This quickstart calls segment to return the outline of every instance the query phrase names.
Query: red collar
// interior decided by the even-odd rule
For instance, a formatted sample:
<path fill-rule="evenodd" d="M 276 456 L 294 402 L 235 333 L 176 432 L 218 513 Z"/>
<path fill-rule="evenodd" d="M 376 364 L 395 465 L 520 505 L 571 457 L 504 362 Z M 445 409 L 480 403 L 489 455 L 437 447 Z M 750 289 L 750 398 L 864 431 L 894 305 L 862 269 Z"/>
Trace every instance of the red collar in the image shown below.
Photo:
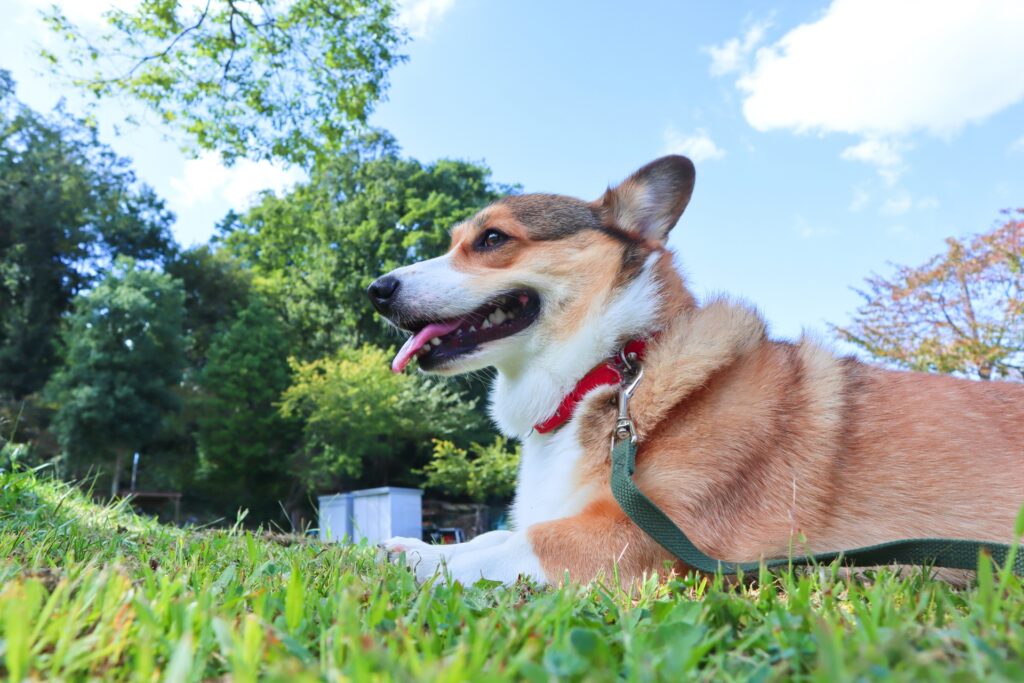
<path fill-rule="evenodd" d="M 603 386 L 618 386 L 622 383 L 623 377 L 621 370 L 623 362 L 618 354 L 591 370 L 579 381 L 571 392 L 564 397 L 554 414 L 546 420 L 535 425 L 533 429 L 538 433 L 545 434 L 554 430 L 561 426 L 571 418 L 579 402 L 593 389 Z M 643 360 L 648 342 L 648 339 L 634 339 L 627 342 L 623 348 L 623 355 L 636 354 L 636 358 Z"/>

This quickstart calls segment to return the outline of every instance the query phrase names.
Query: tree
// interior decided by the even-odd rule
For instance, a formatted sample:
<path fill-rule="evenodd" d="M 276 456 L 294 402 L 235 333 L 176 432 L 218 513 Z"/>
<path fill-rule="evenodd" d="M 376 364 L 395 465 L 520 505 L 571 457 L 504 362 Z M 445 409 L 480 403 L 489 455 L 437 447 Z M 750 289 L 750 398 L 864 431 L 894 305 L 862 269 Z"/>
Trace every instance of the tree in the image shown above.
<path fill-rule="evenodd" d="M 1005 212 L 1003 221 L 991 231 L 966 240 L 948 238 L 946 253 L 936 256 L 920 267 L 899 266 L 892 277 L 873 276 L 867 280 L 869 290 L 859 292 L 866 302 L 857 311 L 850 327 L 833 327 L 841 338 L 858 346 L 878 359 L 911 369 L 960 374 L 985 380 L 997 378 L 1024 379 L 1024 208 Z"/>
<path fill-rule="evenodd" d="M 97 274 L 120 254 L 159 263 L 174 250 L 168 227 L 174 218 L 149 188 L 137 182 L 127 160 L 118 157 L 98 141 L 95 129 L 59 110 L 49 118 L 31 111 L 14 98 L 14 86 L 7 72 L 0 71 L 0 395 L 19 400 L 43 387 L 58 362 L 57 341 L 62 319 L 76 294 L 93 285 Z"/>
<path fill-rule="evenodd" d="M 394 7 L 389 0 L 211 0 L 195 3 L 180 0 L 148 0 L 128 10 L 112 9 L 105 13 L 108 31 L 98 37 L 88 36 L 55 8 L 47 15 L 51 29 L 64 38 L 70 52 L 66 61 L 87 71 L 70 77 L 73 83 L 98 97 L 121 95 L 135 100 L 184 133 L 200 149 L 217 150 L 228 162 L 239 157 L 279 158 L 311 168 L 315 160 L 342 148 L 352 130 L 361 126 L 386 91 L 388 70 L 404 58 L 396 52 L 404 38 L 393 26 Z M 42 53 L 57 68 L 60 59 L 52 52 Z"/>
<path fill-rule="evenodd" d="M 282 415 L 276 406 L 291 381 L 291 369 L 288 363 L 289 341 L 279 318 L 256 296 L 249 304 L 211 344 L 207 363 L 199 375 L 199 395 L 196 401 L 198 419 L 196 435 L 200 454 L 200 478 L 210 488 L 231 491 L 231 504 L 248 507 L 256 520 L 265 520 L 273 515 L 281 501 L 290 509 L 298 502 L 297 476 L 291 472 L 291 456 L 300 446 L 301 426 L 296 420 Z"/>
<path fill-rule="evenodd" d="M 455 391 L 436 379 L 414 374 L 392 374 L 388 366 L 389 352 L 369 345 L 355 349 L 343 349 L 333 356 L 309 362 L 292 361 L 294 382 L 284 393 L 281 408 L 283 415 L 304 419 L 303 447 L 294 467 L 310 490 L 327 490 L 338 483 L 373 485 L 388 484 L 426 458 L 431 438 L 455 438 L 480 428 L 482 420 L 475 410 L 475 403 L 466 401 Z"/>
<path fill-rule="evenodd" d="M 159 432 L 148 442 L 139 473 L 140 487 L 187 491 L 186 503 L 192 515 L 209 513 L 214 516 L 233 515 L 238 509 L 232 498 L 236 492 L 235 482 L 218 482 L 217 489 L 199 477 L 201 468 L 196 436 L 200 418 L 206 415 L 205 395 L 199 381 L 213 342 L 247 308 L 251 295 L 251 276 L 225 251 L 203 245 L 187 249 L 173 255 L 164 266 L 164 272 L 181 283 L 184 291 L 184 330 L 185 364 L 180 384 L 175 388 L 181 410 L 166 415 Z M 244 492 L 240 482 L 236 491 L 240 497 Z"/>
<path fill-rule="evenodd" d="M 232 217 L 222 228 L 225 245 L 254 271 L 257 283 L 270 297 L 302 344 L 296 354 L 308 360 L 331 354 L 342 345 L 357 346 L 369 342 L 385 348 L 396 340 L 367 304 L 364 290 L 377 276 L 407 262 L 437 256 L 447 248 L 449 228 L 511 189 L 493 184 L 487 167 L 466 162 L 443 160 L 429 164 L 399 157 L 392 140 L 379 140 L 375 159 L 353 152 L 337 157 L 316 170 L 311 180 L 280 199 L 269 193 L 245 215 Z"/>
<path fill-rule="evenodd" d="M 166 414 L 179 408 L 174 388 L 180 380 L 184 357 L 182 333 L 183 297 L 182 286 L 167 275 L 140 267 L 133 259 L 118 258 L 111 269 L 93 290 L 77 295 L 63 340 L 66 347 L 64 362 L 52 379 L 46 391 L 58 406 L 52 426 L 66 455 L 72 459 L 113 460 L 111 494 L 117 496 L 126 455 L 145 446 L 157 433 Z"/>
<path fill-rule="evenodd" d="M 185 295 L 185 331 L 187 354 L 190 369 L 197 371 L 204 365 L 213 339 L 220 329 L 232 323 L 242 310 L 246 310 L 251 295 L 252 283 L 251 274 L 225 250 L 202 245 L 185 250 L 166 263 L 165 272 L 182 282 Z"/>

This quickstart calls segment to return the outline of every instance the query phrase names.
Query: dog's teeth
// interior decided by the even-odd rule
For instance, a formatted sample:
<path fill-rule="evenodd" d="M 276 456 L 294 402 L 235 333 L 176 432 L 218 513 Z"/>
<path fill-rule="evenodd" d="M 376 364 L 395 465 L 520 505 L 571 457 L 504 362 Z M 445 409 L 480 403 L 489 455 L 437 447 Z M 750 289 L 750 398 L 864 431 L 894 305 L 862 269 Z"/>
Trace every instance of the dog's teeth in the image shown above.
<path fill-rule="evenodd" d="M 468 330 L 468 332 L 472 333 L 477 331 L 475 326 L 471 325 Z"/>
<path fill-rule="evenodd" d="M 485 319 L 481 327 L 481 329 L 488 329 L 493 326 L 492 325 L 491 320 L 488 318 L 489 319 Z"/>
<path fill-rule="evenodd" d="M 500 309 L 491 315 L 491 319 L 495 325 L 503 323 L 506 319 L 506 313 Z"/>
<path fill-rule="evenodd" d="M 440 346 L 441 342 L 441 340 L 437 337 L 430 339 L 430 343 L 434 346 Z"/>
<path fill-rule="evenodd" d="M 506 313 L 506 320 L 511 320 L 515 318 L 515 311 L 511 311 Z"/>

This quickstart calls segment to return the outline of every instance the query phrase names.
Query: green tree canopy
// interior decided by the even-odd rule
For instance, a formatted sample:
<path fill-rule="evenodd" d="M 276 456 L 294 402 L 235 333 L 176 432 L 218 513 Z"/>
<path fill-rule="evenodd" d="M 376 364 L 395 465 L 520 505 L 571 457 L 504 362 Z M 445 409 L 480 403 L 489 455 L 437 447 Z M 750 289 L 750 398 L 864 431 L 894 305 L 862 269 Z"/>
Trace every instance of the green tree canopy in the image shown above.
<path fill-rule="evenodd" d="M 298 502 L 298 474 L 292 471 L 292 454 L 300 448 L 301 426 L 296 420 L 282 416 L 277 406 L 282 394 L 291 382 L 291 369 L 288 362 L 289 343 L 285 330 L 275 314 L 257 296 L 210 345 L 208 361 L 199 376 L 198 421 L 197 438 L 200 456 L 200 477 L 211 490 L 232 491 L 231 505 L 248 507 L 256 520 L 262 521 L 273 516 L 280 510 L 279 503 L 291 507 Z"/>
<path fill-rule="evenodd" d="M 158 432 L 166 413 L 180 408 L 174 388 L 180 380 L 183 363 L 183 292 L 180 284 L 167 275 L 140 267 L 134 260 L 121 257 L 95 288 L 77 296 L 64 336 L 65 362 L 54 375 L 47 392 L 58 407 L 52 425 L 68 458 L 90 462 L 114 459 L 112 493 L 117 493 L 124 456 L 145 446 Z"/>
<path fill-rule="evenodd" d="M 404 38 L 393 26 L 394 9 L 390 0 L 211 0 L 197 3 L 174 0 L 146 0 L 129 9 L 112 9 L 105 13 L 106 33 L 89 35 L 54 8 L 47 17 L 52 30 L 65 39 L 70 54 L 63 62 L 53 51 L 43 53 L 59 70 L 66 64 L 85 71 L 71 76 L 72 82 L 98 97 L 121 95 L 140 102 L 167 123 L 184 132 L 197 148 L 218 151 L 228 161 L 241 157 L 280 158 L 309 167 L 320 157 L 340 149 L 352 130 L 361 126 L 386 90 L 388 69 L 403 59 L 397 51 Z"/>
<path fill-rule="evenodd" d="M 165 272 L 182 282 L 185 294 L 185 332 L 188 361 L 191 368 L 201 368 L 205 363 L 212 342 L 219 329 L 231 324 L 248 305 L 252 286 L 250 273 L 224 249 L 215 249 L 207 244 L 187 249 L 176 255 L 165 265 Z"/>
<path fill-rule="evenodd" d="M 0 71 L 0 394 L 19 399 L 42 388 L 58 361 L 56 342 L 62 317 L 68 310 L 74 295 L 93 284 L 97 273 L 119 255 L 161 261 L 173 250 L 169 227 L 173 217 L 150 189 L 138 183 L 126 159 L 120 158 L 98 141 L 95 129 L 59 110 L 47 118 L 27 108 L 14 97 L 14 86 L 7 72 Z"/>
<path fill-rule="evenodd" d="M 493 184 L 486 166 L 461 161 L 443 160 L 428 164 L 399 157 L 392 141 L 385 139 L 380 145 L 381 153 L 371 159 L 354 152 L 334 158 L 314 173 L 312 180 L 280 198 L 269 194 L 246 214 L 234 217 L 224 225 L 226 246 L 252 268 L 261 287 L 268 292 L 303 346 L 296 352 L 308 359 L 331 354 L 341 346 L 371 343 L 384 347 L 394 343 L 396 336 L 380 322 L 366 301 L 365 289 L 375 278 L 397 266 L 443 253 L 448 243 L 448 229 L 511 189 Z"/>

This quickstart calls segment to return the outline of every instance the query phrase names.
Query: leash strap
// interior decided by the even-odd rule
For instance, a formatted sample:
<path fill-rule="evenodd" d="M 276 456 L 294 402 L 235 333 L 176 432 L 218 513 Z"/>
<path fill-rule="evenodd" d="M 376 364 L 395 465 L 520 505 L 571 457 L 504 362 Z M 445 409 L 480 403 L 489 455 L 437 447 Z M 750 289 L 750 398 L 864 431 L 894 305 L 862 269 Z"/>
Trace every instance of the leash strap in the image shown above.
<path fill-rule="evenodd" d="M 1009 545 L 958 539 L 911 539 L 890 542 L 848 550 L 764 560 L 765 568 L 830 563 L 839 558 L 846 564 L 856 566 L 921 565 L 973 570 L 977 568 L 979 553 L 987 553 L 1000 567 L 1012 560 L 1014 574 L 1024 575 L 1024 557 Z M 674 524 L 663 511 L 641 492 L 633 480 L 637 448 L 635 439 L 626 438 L 617 440 L 612 450 L 611 488 L 616 501 L 635 524 L 686 565 L 703 572 L 728 574 L 757 572 L 763 562 L 730 562 L 717 560 L 700 551 L 679 527 Z"/>

